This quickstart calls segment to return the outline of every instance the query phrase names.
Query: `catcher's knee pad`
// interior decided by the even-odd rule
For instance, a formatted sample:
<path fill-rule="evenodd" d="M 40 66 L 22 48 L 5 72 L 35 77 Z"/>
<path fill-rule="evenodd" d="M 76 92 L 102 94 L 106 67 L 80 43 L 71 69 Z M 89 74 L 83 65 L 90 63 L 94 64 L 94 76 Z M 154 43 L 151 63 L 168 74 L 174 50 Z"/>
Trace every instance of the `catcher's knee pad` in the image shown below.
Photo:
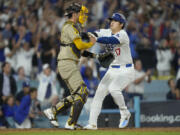
<path fill-rule="evenodd" d="M 88 90 L 86 85 L 84 84 L 82 84 L 78 90 L 73 94 L 75 94 L 74 99 L 75 101 L 79 99 L 81 100 L 81 102 L 85 103 L 87 99 L 89 92 L 89 90 Z"/>
<path fill-rule="evenodd" d="M 70 118 L 69 118 L 68 122 L 71 126 L 71 124 L 76 124 L 82 109 L 84 104 L 85 104 L 86 100 L 87 100 L 88 94 L 89 93 L 87 88 L 86 85 L 83 84 L 75 94 L 74 92 L 74 102 L 72 107 L 71 110 Z"/>
<path fill-rule="evenodd" d="M 63 99 L 55 106 L 56 112 L 62 111 L 68 108 L 72 105 L 74 101 L 74 97 L 71 95 Z"/>

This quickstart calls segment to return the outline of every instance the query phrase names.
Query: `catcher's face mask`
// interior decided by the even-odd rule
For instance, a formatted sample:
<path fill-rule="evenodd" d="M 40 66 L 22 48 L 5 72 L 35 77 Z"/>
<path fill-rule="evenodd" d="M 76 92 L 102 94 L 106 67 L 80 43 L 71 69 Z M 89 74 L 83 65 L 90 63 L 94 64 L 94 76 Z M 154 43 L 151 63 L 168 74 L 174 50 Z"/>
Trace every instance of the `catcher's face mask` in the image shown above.
<path fill-rule="evenodd" d="M 87 20 L 88 16 L 87 17 L 88 9 L 84 6 L 82 5 L 79 17 L 79 22 L 80 22 L 82 26 L 84 26 Z"/>

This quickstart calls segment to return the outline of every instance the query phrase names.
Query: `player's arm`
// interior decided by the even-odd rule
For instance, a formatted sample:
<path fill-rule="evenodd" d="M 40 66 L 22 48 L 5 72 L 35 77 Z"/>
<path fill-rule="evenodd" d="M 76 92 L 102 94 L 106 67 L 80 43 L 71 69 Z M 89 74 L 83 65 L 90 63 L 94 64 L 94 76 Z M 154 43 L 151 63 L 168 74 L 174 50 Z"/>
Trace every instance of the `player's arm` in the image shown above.
<path fill-rule="evenodd" d="M 100 29 L 98 30 L 97 30 L 93 32 L 88 32 L 91 34 L 95 36 L 96 37 L 104 37 L 108 32 L 109 34 L 109 29 Z"/>
<path fill-rule="evenodd" d="M 87 49 L 93 46 L 93 43 L 91 42 L 85 42 L 81 40 L 83 39 L 79 38 L 75 38 L 77 39 L 73 39 L 75 40 L 73 41 L 76 46 L 79 50 L 82 50 Z"/>
<path fill-rule="evenodd" d="M 99 43 L 106 44 L 120 44 L 120 42 L 116 37 L 112 36 L 110 37 L 101 37 L 97 38 L 97 42 Z"/>
<path fill-rule="evenodd" d="M 120 44 L 119 36 L 118 35 L 120 34 L 111 36 L 105 36 L 111 31 L 108 29 L 101 29 L 94 32 L 92 32 L 89 34 L 96 38 L 97 41 L 96 42 L 103 44 Z"/>
<path fill-rule="evenodd" d="M 73 25 L 69 25 L 68 24 L 67 29 L 63 29 L 64 33 L 66 33 L 71 40 L 72 40 L 75 45 L 77 49 L 82 50 L 87 49 L 93 46 L 93 44 L 90 39 L 90 41 L 83 41 L 83 39 L 80 34 L 78 30 L 77 31 L 77 27 L 76 29 Z M 85 38 L 89 38 L 88 35 L 83 35 L 87 37 Z"/>

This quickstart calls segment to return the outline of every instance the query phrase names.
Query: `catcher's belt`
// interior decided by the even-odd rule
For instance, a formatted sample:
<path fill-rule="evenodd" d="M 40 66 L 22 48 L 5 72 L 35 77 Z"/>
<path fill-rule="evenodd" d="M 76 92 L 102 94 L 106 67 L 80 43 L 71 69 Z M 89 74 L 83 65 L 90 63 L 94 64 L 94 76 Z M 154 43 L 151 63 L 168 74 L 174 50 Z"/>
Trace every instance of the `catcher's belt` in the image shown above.
<path fill-rule="evenodd" d="M 61 43 L 60 45 L 64 47 L 70 46 L 75 54 L 76 54 L 79 59 L 81 55 L 80 53 L 80 50 L 78 49 L 74 43 L 66 44 Z"/>

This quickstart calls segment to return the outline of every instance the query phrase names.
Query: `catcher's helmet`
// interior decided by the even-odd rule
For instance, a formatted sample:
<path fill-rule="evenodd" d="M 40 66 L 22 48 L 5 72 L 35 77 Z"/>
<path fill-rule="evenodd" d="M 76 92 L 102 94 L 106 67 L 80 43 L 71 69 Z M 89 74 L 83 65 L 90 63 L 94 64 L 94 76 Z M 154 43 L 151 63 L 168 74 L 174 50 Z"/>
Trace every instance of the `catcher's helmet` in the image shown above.
<path fill-rule="evenodd" d="M 63 15 L 67 16 L 73 13 L 77 13 L 81 11 L 81 5 L 77 3 L 73 3 L 65 10 L 65 14 Z"/>
<path fill-rule="evenodd" d="M 84 26 L 87 20 L 88 16 L 87 17 L 88 9 L 86 7 L 77 3 L 73 3 L 66 9 L 65 14 L 65 16 L 68 16 L 73 13 L 78 13 L 79 12 L 80 13 L 79 18 L 79 23 L 83 26 Z"/>
<path fill-rule="evenodd" d="M 108 19 L 110 20 L 114 20 L 124 24 L 125 26 L 126 22 L 126 19 L 124 15 L 120 13 L 115 13 L 112 15 L 113 16 Z"/>

